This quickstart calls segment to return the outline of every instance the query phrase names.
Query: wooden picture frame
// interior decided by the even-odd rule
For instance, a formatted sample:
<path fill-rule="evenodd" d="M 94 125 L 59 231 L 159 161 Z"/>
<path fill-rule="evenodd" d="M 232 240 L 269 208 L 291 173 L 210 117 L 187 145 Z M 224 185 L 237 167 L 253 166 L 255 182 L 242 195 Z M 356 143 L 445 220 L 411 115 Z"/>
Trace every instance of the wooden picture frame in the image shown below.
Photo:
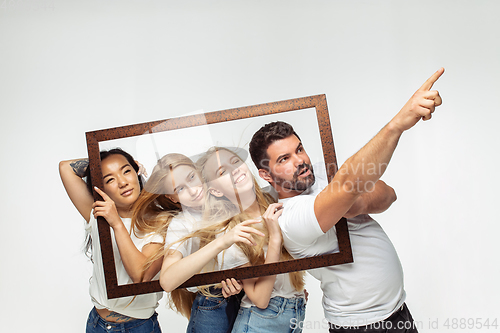
<path fill-rule="evenodd" d="M 334 146 L 327 103 L 325 94 L 306 97 L 199 114 L 101 130 L 87 132 L 86 136 L 89 160 L 90 174 L 94 185 L 102 189 L 103 184 L 100 160 L 100 144 L 107 141 L 143 135 L 148 133 L 152 134 L 169 131 L 173 131 L 201 126 L 214 126 L 221 123 L 273 115 L 281 117 L 292 111 L 311 110 L 316 114 L 317 125 L 328 179 L 331 180 L 337 170 L 337 163 Z M 339 252 L 318 256 L 256 266 L 197 274 L 183 284 L 179 288 L 219 283 L 223 279 L 232 277 L 238 279 L 285 273 L 353 262 L 352 253 L 346 219 L 342 218 L 335 226 L 338 240 Z M 157 280 L 118 286 L 112 246 L 110 229 L 109 225 L 104 218 L 98 217 L 98 226 L 108 299 L 163 291 Z M 94 190 L 94 200 L 100 200 L 99 196 Z M 304 137 L 297 131 L 303 141 Z"/>

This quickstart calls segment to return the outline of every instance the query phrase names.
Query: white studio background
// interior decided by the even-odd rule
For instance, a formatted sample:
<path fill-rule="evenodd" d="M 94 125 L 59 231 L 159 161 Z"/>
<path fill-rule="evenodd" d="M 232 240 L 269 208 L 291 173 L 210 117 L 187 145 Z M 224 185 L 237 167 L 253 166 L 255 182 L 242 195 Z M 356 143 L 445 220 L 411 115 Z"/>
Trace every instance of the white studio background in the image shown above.
<path fill-rule="evenodd" d="M 211 111 L 319 94 L 327 94 L 337 156 L 341 163 L 366 143 L 398 111 L 417 88 L 442 65 L 447 70 L 435 86 L 445 100 L 430 122 L 422 123 L 404 135 L 383 179 L 397 190 L 398 200 L 387 212 L 376 216 L 397 248 L 405 273 L 407 303 L 416 321 L 422 322 L 421 332 L 448 331 L 489 332 L 500 331 L 491 327 L 460 329 L 460 320 L 500 320 L 500 267 L 498 237 L 500 221 L 496 212 L 500 182 L 497 178 L 500 74 L 499 1 L 280 1 L 40 0 L 0 0 L 0 131 L 2 231 L 0 237 L 0 283 L 2 332 L 82 332 L 91 306 L 87 289 L 92 267 L 81 251 L 84 237 L 83 221 L 65 194 L 58 173 L 58 161 L 87 156 L 84 132 L 180 116 L 200 110 Z M 307 288 L 311 292 L 304 332 L 326 332 L 318 283 L 309 278 Z M 164 332 L 184 332 L 187 321 L 161 304 L 158 310 Z"/>

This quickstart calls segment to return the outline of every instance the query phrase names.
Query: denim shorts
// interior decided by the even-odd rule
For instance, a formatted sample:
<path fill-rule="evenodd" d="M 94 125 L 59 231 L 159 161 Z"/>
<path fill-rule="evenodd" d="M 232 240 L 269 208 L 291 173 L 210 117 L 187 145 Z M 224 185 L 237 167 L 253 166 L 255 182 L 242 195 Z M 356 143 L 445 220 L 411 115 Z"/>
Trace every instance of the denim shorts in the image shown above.
<path fill-rule="evenodd" d="M 226 310 L 228 306 L 228 301 L 223 297 L 208 297 L 198 292 L 198 293 L 193 303 L 190 318 L 186 332 L 189 333 L 225 333 L 229 330 L 230 324 Z"/>
<path fill-rule="evenodd" d="M 297 324 L 303 322 L 305 317 L 305 299 L 301 297 L 292 298 L 274 297 L 270 299 L 267 309 L 261 309 L 255 306 L 248 308 L 240 308 L 233 328 L 232 333 L 249 333 L 253 332 L 260 333 L 292 333 L 298 333 L 302 332 L 302 325 Z"/>
<path fill-rule="evenodd" d="M 157 313 L 155 313 L 148 319 L 136 319 L 126 322 L 121 323 L 109 322 L 100 317 L 96 310 L 95 306 L 91 311 L 88 318 L 86 330 L 86 333 L 96 333 L 119 332 L 126 333 L 124 332 L 137 333 L 161 333 L 161 329 L 158 322 L 157 317 Z"/>

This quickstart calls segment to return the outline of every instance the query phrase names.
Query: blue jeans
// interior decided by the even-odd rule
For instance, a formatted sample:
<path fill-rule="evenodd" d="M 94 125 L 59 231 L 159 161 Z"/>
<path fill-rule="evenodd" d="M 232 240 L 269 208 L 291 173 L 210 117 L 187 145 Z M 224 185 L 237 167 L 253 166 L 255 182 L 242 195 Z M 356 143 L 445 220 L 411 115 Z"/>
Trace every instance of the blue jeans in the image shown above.
<path fill-rule="evenodd" d="M 305 301 L 303 297 L 290 298 L 274 297 L 270 299 L 267 309 L 261 309 L 255 306 L 248 308 L 240 308 L 233 328 L 232 333 L 248 333 L 252 332 L 261 333 L 273 333 L 288 332 L 298 333 L 302 332 L 302 325 L 298 324 L 303 322 L 305 317 Z"/>
<path fill-rule="evenodd" d="M 119 332 L 123 333 L 127 332 L 136 333 L 161 333 L 161 329 L 158 322 L 157 317 L 157 313 L 155 313 L 148 319 L 137 319 L 126 322 L 121 323 L 109 322 L 101 318 L 94 307 L 91 311 L 88 318 L 86 330 L 86 333 L 98 333 Z"/>
<path fill-rule="evenodd" d="M 228 307 L 228 300 L 222 297 L 207 297 L 200 293 L 198 293 L 193 303 L 190 318 L 186 332 L 189 333 L 226 333 L 229 329 L 231 324 L 228 319 L 228 316 L 226 311 Z"/>

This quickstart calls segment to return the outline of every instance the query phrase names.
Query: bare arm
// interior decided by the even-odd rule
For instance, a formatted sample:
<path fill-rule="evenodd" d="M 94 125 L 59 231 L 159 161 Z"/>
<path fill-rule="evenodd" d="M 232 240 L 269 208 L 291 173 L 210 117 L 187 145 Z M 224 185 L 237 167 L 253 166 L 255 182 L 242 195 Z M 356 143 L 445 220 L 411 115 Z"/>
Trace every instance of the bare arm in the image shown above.
<path fill-rule="evenodd" d="M 370 191 L 385 171 L 400 138 L 403 132 L 414 126 L 420 119 L 429 120 L 436 107 L 442 104 L 438 91 L 431 91 L 432 86 L 445 70 L 441 68 L 428 79 L 415 93 L 396 116 L 371 140 L 355 154 L 344 163 L 328 186 L 315 198 L 314 211 L 323 232 L 327 231 L 339 221 L 362 194 Z M 366 173 L 362 172 L 369 169 L 374 172 Z"/>
<path fill-rule="evenodd" d="M 265 264 L 270 263 L 279 262 L 281 253 L 282 241 L 281 231 L 278 222 L 278 217 L 282 214 L 282 210 L 280 209 L 276 211 L 276 208 L 281 208 L 283 204 L 271 204 L 268 208 L 263 216 L 263 221 L 265 221 L 269 231 L 269 239 L 268 248 L 265 261 Z M 271 275 L 269 276 L 265 276 L 243 280 L 243 287 L 246 294 L 257 307 L 263 309 L 267 308 L 274 286 L 276 278 L 276 275 Z"/>
<path fill-rule="evenodd" d="M 388 209 L 397 198 L 394 189 L 386 184 L 386 183 L 380 180 L 375 183 L 375 185 L 371 191 L 363 193 L 356 199 L 354 203 L 343 217 L 350 218 L 357 216 L 361 214 L 372 214 L 381 213 Z"/>
<path fill-rule="evenodd" d="M 141 251 L 136 247 L 131 238 L 129 233 L 121 221 L 121 225 L 113 227 L 116 243 L 125 269 L 134 283 L 137 283 L 145 281 L 149 281 L 161 270 L 162 258 L 157 259 L 144 273 L 143 268 L 146 264 L 150 256 L 162 251 L 163 245 L 158 243 L 150 243 L 145 245 Z"/>
<path fill-rule="evenodd" d="M 59 171 L 62 182 L 69 197 L 75 207 L 88 223 L 90 219 L 90 215 L 94 201 L 92 194 L 88 190 L 85 182 L 82 178 L 88 166 L 88 159 L 84 158 L 82 159 L 78 159 L 63 161 L 59 162 Z"/>
<path fill-rule="evenodd" d="M 62 182 L 70 199 L 79 212 L 88 223 L 94 208 L 94 216 L 104 216 L 114 231 L 116 240 L 124 266 L 128 274 L 134 282 L 141 282 L 141 277 L 143 273 L 143 266 L 146 262 L 150 254 L 161 250 L 161 244 L 152 243 L 143 247 L 143 253 L 137 249 L 117 212 L 113 201 L 102 191 L 98 189 L 97 190 L 105 200 L 94 203 L 93 195 L 88 191 L 87 186 L 83 178 L 89 163 L 88 158 L 78 159 L 63 161 L 59 162 L 59 170 Z M 145 273 L 144 280 L 149 280 L 154 277 L 161 267 L 161 259 L 154 262 L 151 266 Z"/>
<path fill-rule="evenodd" d="M 129 233 L 123 225 L 123 228 L 113 228 L 115 233 L 115 238 L 122 261 L 126 271 L 134 283 L 137 283 L 145 281 L 149 281 L 160 271 L 163 257 L 158 259 L 144 272 L 143 268 L 146 264 L 150 256 L 151 256 L 163 250 L 163 245 L 158 243 L 150 243 L 145 245 L 141 252 L 132 241 Z"/>
<path fill-rule="evenodd" d="M 160 284 L 166 292 L 171 292 L 194 275 L 199 273 L 208 262 L 217 256 L 217 254 L 225 249 L 223 242 L 220 237 L 216 239 L 197 251 L 189 255 L 184 258 L 181 252 L 170 249 L 164 257 L 160 275 Z"/>
<path fill-rule="evenodd" d="M 131 238 L 130 235 L 116 209 L 115 203 L 105 192 L 96 187 L 95 189 L 105 201 L 95 201 L 92 206 L 95 219 L 100 216 L 105 218 L 108 223 L 113 229 L 116 242 L 125 269 L 134 283 L 150 280 L 157 274 L 161 267 L 162 258 L 155 261 L 146 271 L 143 279 L 143 268 L 151 255 L 162 250 L 162 244 L 152 243 L 145 245 L 141 251 L 136 247 Z"/>
<path fill-rule="evenodd" d="M 233 244 L 237 242 L 242 242 L 251 245 L 256 244 L 252 236 L 254 234 L 265 236 L 259 231 L 249 225 L 261 222 L 257 220 L 249 220 L 241 223 L 222 236 L 217 238 L 197 251 L 183 258 L 182 254 L 178 251 L 170 250 L 163 260 L 160 277 L 160 284 L 165 291 L 171 292 L 194 275 L 200 272 L 205 265 L 218 255 L 218 253 L 228 248 Z"/>

